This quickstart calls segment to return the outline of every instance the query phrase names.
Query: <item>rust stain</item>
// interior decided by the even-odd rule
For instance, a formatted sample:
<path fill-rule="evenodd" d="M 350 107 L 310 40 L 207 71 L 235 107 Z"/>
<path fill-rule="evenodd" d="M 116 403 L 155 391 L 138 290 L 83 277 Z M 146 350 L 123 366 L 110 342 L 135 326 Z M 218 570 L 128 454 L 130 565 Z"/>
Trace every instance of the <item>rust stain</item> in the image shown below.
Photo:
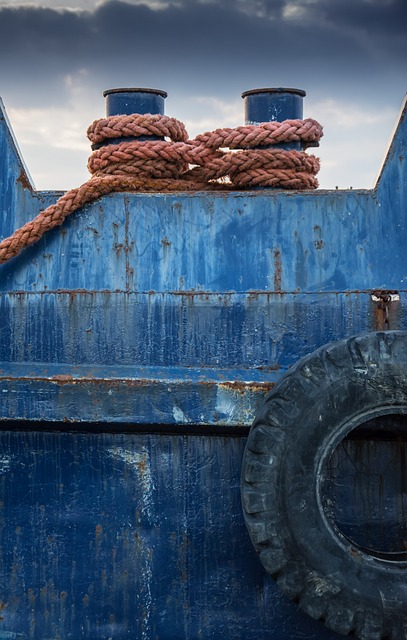
<path fill-rule="evenodd" d="M 127 291 L 130 287 L 130 282 L 132 282 L 134 275 L 134 268 L 128 264 L 126 264 L 126 269 L 125 267 L 126 275 L 126 283 Z"/>
<path fill-rule="evenodd" d="M 123 243 L 115 243 L 114 248 L 115 251 L 117 256 L 119 257 L 122 249 L 123 249 L 124 246 Z"/>
<path fill-rule="evenodd" d="M 315 234 L 317 237 L 314 241 L 314 245 L 317 250 L 321 250 L 324 247 L 325 243 L 323 239 L 322 241 L 321 234 L 321 227 L 318 225 L 314 225 L 313 229 Z"/>
<path fill-rule="evenodd" d="M 79 296 L 102 296 L 129 295 L 128 289 L 102 289 L 98 290 L 90 289 L 77 289 L 73 290 L 60 288 L 62 289 L 55 289 L 28 291 L 9 291 L 5 294 L 0 292 L 0 298 L 4 295 L 11 298 L 16 298 L 22 301 L 30 297 L 42 297 L 60 295 L 68 295 L 72 300 Z M 131 291 L 135 296 L 142 295 L 179 296 L 195 297 L 198 296 L 202 299 L 214 298 L 218 297 L 221 302 L 223 298 L 230 299 L 236 295 L 241 295 L 241 292 L 237 292 L 233 290 L 225 292 L 202 290 L 182 290 L 160 291 L 150 290 L 146 292 L 142 291 Z M 372 295 L 372 289 L 351 289 L 337 290 L 333 289 L 328 291 L 313 291 L 311 295 L 318 295 L 322 297 L 328 295 L 342 295 L 346 296 L 367 294 Z M 304 295 L 308 294 L 298 289 L 283 291 L 279 290 L 275 291 L 249 289 L 245 294 L 249 296 L 256 295 L 268 296 L 285 294 L 288 295 Z M 392 293 L 400 293 L 400 291 L 389 292 Z"/>
<path fill-rule="evenodd" d="M 386 324 L 386 313 L 385 306 L 381 303 L 374 303 L 373 315 L 374 329 L 377 330 L 383 330 L 388 329 L 388 321 Z"/>
<path fill-rule="evenodd" d="M 162 244 L 164 248 L 169 248 L 167 247 L 171 246 L 171 242 L 166 238 L 168 237 L 163 237 L 165 238 L 161 240 L 161 244 Z"/>
<path fill-rule="evenodd" d="M 263 365 L 256 367 L 258 370 L 265 371 L 279 371 L 280 369 L 280 365 L 277 363 L 273 365 Z"/>
<path fill-rule="evenodd" d="M 269 291 L 252 289 L 247 292 L 248 302 L 253 302 L 257 301 L 259 297 L 264 296 L 266 296 L 268 301 L 270 300 L 270 296 L 271 296 L 273 292 Z"/>
<path fill-rule="evenodd" d="M 76 382 L 72 375 L 66 374 L 60 374 L 52 377 L 52 382 L 55 382 L 62 385 L 65 384 L 72 383 Z"/>
<path fill-rule="evenodd" d="M 32 191 L 32 188 L 26 172 L 22 169 L 19 176 L 16 181 L 16 182 L 21 184 L 23 188 Z"/>
<path fill-rule="evenodd" d="M 105 289 L 101 290 L 77 289 L 74 290 L 70 289 L 57 289 L 53 291 L 42 292 L 44 293 L 54 293 L 58 295 L 69 295 L 73 300 L 77 297 L 82 295 L 93 296 L 99 294 L 110 295 L 113 291 Z"/>
<path fill-rule="evenodd" d="M 144 476 L 146 471 L 147 463 L 147 459 L 145 454 L 143 454 L 143 455 L 137 464 L 138 469 L 141 476 Z"/>
<path fill-rule="evenodd" d="M 249 383 L 237 381 L 230 381 L 221 383 L 217 386 L 234 391 L 236 391 L 242 395 L 248 392 L 255 393 L 264 393 L 270 390 L 274 387 L 275 382 L 256 382 L 258 383 L 249 382 Z"/>
<path fill-rule="evenodd" d="M 375 296 L 378 298 L 386 298 L 386 299 L 390 296 L 399 294 L 399 290 L 384 290 L 379 289 L 375 290 L 372 290 L 368 291 L 371 295 Z"/>
<path fill-rule="evenodd" d="M 282 288 L 282 266 L 281 255 L 281 251 L 279 248 L 274 250 L 274 292 L 281 292 Z"/>
<path fill-rule="evenodd" d="M 258 300 L 260 291 L 254 290 L 250 290 L 248 293 L 248 301 L 250 302 L 254 302 Z"/>
<path fill-rule="evenodd" d="M 252 382 L 230 381 L 218 382 L 212 381 L 201 380 L 197 383 L 202 386 L 213 387 L 217 387 L 237 392 L 241 394 L 250 393 L 264 393 L 270 390 L 274 387 L 275 382 Z"/>
<path fill-rule="evenodd" d="M 100 235 L 99 234 L 99 232 L 96 228 L 89 226 L 85 227 L 85 229 L 89 231 L 90 231 L 96 236 Z"/>
<path fill-rule="evenodd" d="M 19 377 L 11 376 L 0 376 L 0 381 L 15 382 L 42 382 L 46 383 L 57 384 L 61 386 L 70 384 L 74 385 L 81 384 L 90 385 L 88 384 L 104 386 L 111 388 L 119 388 L 123 386 L 131 388 L 138 388 L 150 385 L 160 384 L 162 381 L 151 379 L 107 379 L 75 377 L 67 374 L 61 374 L 51 377 L 23 376 Z M 64 422 L 72 422 L 71 418 L 65 417 Z"/>
<path fill-rule="evenodd" d="M 97 524 L 95 528 L 95 536 L 97 540 L 99 539 L 101 534 L 102 534 L 103 530 L 103 529 L 102 525 L 98 524 Z"/>
<path fill-rule="evenodd" d="M 92 380 L 84 380 L 84 382 L 90 382 L 115 388 L 119 388 L 122 386 L 133 388 L 138 388 L 147 386 L 155 384 L 160 384 L 160 381 L 156 380 L 148 379 L 117 379 L 113 380 L 105 379 L 102 380 L 94 379 Z"/>
<path fill-rule="evenodd" d="M 391 328 L 395 328 L 394 326 L 390 327 L 390 321 L 394 321 L 394 300 L 393 296 L 397 296 L 399 292 L 395 290 L 373 290 L 371 293 L 371 298 L 373 305 L 373 326 L 375 330 L 388 330 Z"/>
<path fill-rule="evenodd" d="M 31 607 L 34 607 L 35 605 L 36 598 L 34 590 L 31 588 L 29 588 L 28 591 L 28 596 L 29 602 Z"/>

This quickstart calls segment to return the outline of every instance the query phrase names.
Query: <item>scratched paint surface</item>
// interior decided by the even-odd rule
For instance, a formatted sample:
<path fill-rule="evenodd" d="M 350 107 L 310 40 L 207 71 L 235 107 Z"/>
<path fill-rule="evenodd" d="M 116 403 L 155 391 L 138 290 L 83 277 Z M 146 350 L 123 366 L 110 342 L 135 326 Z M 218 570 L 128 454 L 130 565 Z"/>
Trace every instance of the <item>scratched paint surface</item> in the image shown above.
<path fill-rule="evenodd" d="M 337 636 L 304 615 L 278 591 L 261 566 L 250 544 L 241 513 L 239 479 L 244 437 L 195 435 L 198 426 L 232 427 L 234 436 L 251 422 L 266 392 L 289 366 L 324 343 L 375 329 L 406 329 L 407 255 L 405 249 L 407 201 L 406 148 L 406 113 L 405 109 L 375 190 L 296 192 L 273 191 L 181 194 L 113 194 L 83 208 L 17 258 L 0 267 L 0 455 L 0 639 L 167 640 L 248 640 L 334 640 Z M 0 195 L 1 237 L 6 237 L 61 195 L 33 190 L 0 103 Z M 337 522 L 347 519 L 347 492 L 354 478 L 339 458 L 340 478 L 351 476 L 347 487 L 338 496 Z M 179 435 L 125 434 L 119 430 L 129 423 L 156 431 L 164 424 Z M 398 291 L 399 299 L 386 308 L 370 296 L 376 290 Z M 79 422 L 87 432 L 50 432 L 51 423 L 66 424 Z M 116 429 L 114 434 L 96 432 L 102 422 Z M 362 450 L 362 459 L 372 461 L 363 445 Z"/>
<path fill-rule="evenodd" d="M 175 296 L 170 293 L 151 294 L 87 292 L 46 293 L 18 293 L 0 294 L 0 361 L 90 364 L 136 364 L 142 366 L 245 368 L 263 367 L 286 368 L 321 344 L 375 328 L 375 304 L 368 293 L 308 294 L 241 294 L 194 296 Z M 391 309 L 390 323 L 393 328 L 405 328 L 407 324 L 404 308 L 406 293 L 401 293 L 399 303 L 394 303 Z"/>
<path fill-rule="evenodd" d="M 137 423 L 235 425 L 250 425 L 266 393 L 285 370 L 299 359 L 325 343 L 368 331 L 386 328 L 384 315 L 368 293 L 315 294 L 245 294 L 180 296 L 164 293 L 160 294 L 63 292 L 0 294 L 0 419 L 34 419 L 96 422 L 112 420 Z M 388 316 L 388 328 L 407 329 L 406 293 L 400 293 L 400 300 L 391 304 Z"/>
<path fill-rule="evenodd" d="M 110 380 L 110 365 L 134 366 L 132 380 L 140 379 L 139 404 L 134 408 L 131 395 L 123 393 L 113 407 L 102 407 L 107 419 L 148 423 L 249 425 L 268 384 L 261 374 L 270 371 L 270 385 L 294 362 L 327 342 L 374 329 L 406 329 L 407 255 L 405 248 L 407 197 L 405 167 L 406 119 L 404 110 L 375 190 L 292 192 L 276 190 L 225 193 L 163 194 L 112 194 L 82 209 L 19 256 L 0 268 L 0 364 L 25 363 L 31 375 L 18 382 L 10 369 L 1 373 L 4 398 L 0 419 L 33 419 L 99 421 L 97 386 L 81 375 L 86 387 L 75 381 L 78 397 L 92 396 L 94 411 L 77 412 L 86 402 L 72 403 L 72 387 L 46 377 L 39 381 L 46 363 L 62 367 L 57 375 L 72 376 L 72 366 L 84 365 L 95 380 Z M 0 115 L 0 209 L 3 213 L 1 231 L 4 237 L 58 197 L 58 193 L 36 192 L 30 184 L 3 111 Z M 166 376 L 177 389 L 177 401 L 167 407 L 168 396 L 156 383 L 158 375 L 143 376 L 142 367 L 173 369 L 159 379 L 162 388 Z M 397 291 L 400 299 L 389 307 L 386 325 L 379 302 L 372 302 L 371 293 L 378 290 Z M 184 369 L 207 371 L 207 394 L 194 382 L 185 383 Z M 215 372 L 228 370 L 225 383 L 244 383 L 240 390 L 242 401 L 236 403 L 236 391 L 219 386 Z M 233 370 L 246 371 L 234 379 Z"/>
<path fill-rule="evenodd" d="M 252 549 L 240 509 L 240 464 L 245 438 L 104 433 L 0 432 L 0 638 L 51 640 L 71 638 L 167 640 L 220 638 L 246 640 L 248 628 L 253 640 L 266 640 L 278 633 L 306 640 L 334 640 L 337 636 L 300 613 L 295 606 L 278 593 L 272 580 L 266 577 Z"/>

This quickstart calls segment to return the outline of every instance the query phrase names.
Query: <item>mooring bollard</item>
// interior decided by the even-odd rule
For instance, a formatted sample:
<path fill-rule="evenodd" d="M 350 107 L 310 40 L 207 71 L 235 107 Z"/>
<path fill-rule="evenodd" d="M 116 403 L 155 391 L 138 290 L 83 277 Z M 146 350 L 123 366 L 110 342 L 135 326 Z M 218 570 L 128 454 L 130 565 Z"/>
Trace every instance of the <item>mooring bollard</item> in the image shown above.
<path fill-rule="evenodd" d="M 130 115 L 135 113 L 142 114 L 155 114 L 164 115 L 164 101 L 167 96 L 166 92 L 161 90 L 141 88 L 117 88 L 104 91 L 103 95 L 106 99 L 106 117 L 117 115 Z"/>
<path fill-rule="evenodd" d="M 292 88 L 265 88 L 250 90 L 243 92 L 245 120 L 245 125 L 258 125 L 261 123 L 275 121 L 281 122 L 285 120 L 303 119 L 303 99 L 307 93 L 304 90 Z M 272 147 L 287 149 L 303 150 L 303 145 L 301 142 L 287 142 L 274 145 Z"/>
<path fill-rule="evenodd" d="M 147 114 L 158 115 L 164 115 L 165 107 L 165 99 L 167 95 L 166 91 L 146 88 L 117 88 L 103 91 L 103 95 L 106 99 L 106 117 L 137 114 L 143 115 Z M 125 141 L 136 140 L 161 140 L 165 138 L 153 135 L 148 136 L 132 137 L 124 137 L 109 139 L 109 144 L 117 144 Z M 107 143 L 92 146 L 93 150 Z"/>

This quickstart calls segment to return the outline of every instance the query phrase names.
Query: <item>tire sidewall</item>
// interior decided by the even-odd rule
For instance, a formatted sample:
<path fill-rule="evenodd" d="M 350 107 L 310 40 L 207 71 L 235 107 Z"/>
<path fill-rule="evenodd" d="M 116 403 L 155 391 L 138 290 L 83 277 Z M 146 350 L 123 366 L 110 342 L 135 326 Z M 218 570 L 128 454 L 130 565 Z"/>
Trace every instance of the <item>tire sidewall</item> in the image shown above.
<path fill-rule="evenodd" d="M 323 347 L 301 361 L 285 375 L 268 396 L 263 409 L 254 423 L 248 439 L 246 450 L 249 456 L 253 456 L 251 443 L 258 429 L 268 430 L 272 436 L 272 429 L 282 430 L 286 436 L 284 446 L 277 457 L 271 448 L 270 455 L 273 467 L 269 477 L 276 498 L 264 515 L 245 514 L 250 535 L 257 517 L 272 522 L 273 546 L 280 544 L 286 551 L 290 566 L 294 563 L 305 580 L 317 577 L 325 581 L 332 593 L 341 592 L 341 598 L 354 603 L 357 609 L 365 607 L 382 608 L 385 616 L 400 615 L 406 608 L 406 563 L 390 562 L 371 556 L 357 548 L 338 529 L 329 514 L 324 494 L 325 463 L 343 438 L 360 424 L 378 416 L 407 413 L 407 332 L 382 332 L 363 335 Z M 248 483 L 244 480 L 246 452 L 242 475 L 242 491 L 264 492 L 264 483 Z M 252 536 L 255 547 L 260 553 L 271 544 L 266 540 L 260 543 Z"/>

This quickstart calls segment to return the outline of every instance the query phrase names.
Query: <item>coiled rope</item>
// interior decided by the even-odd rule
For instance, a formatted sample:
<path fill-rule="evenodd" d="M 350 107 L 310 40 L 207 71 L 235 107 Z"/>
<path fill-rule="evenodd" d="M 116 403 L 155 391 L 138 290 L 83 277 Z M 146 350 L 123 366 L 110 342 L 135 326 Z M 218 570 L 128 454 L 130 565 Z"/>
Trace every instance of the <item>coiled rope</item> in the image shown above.
<path fill-rule="evenodd" d="M 0 265 L 18 255 L 22 250 L 38 241 L 46 232 L 63 223 L 66 217 L 83 206 L 111 192 L 155 192 L 188 191 L 262 187 L 289 189 L 315 189 L 318 185 L 316 175 L 319 170 L 319 159 L 304 152 L 275 148 L 279 143 L 300 142 L 304 147 L 316 145 L 323 135 L 322 128 L 314 119 L 290 120 L 219 129 L 199 135 L 191 141 L 183 124 L 174 118 L 153 114 L 135 115 L 114 116 L 96 121 L 88 128 L 87 135 L 92 144 L 93 152 L 87 164 L 92 177 L 78 188 L 70 190 L 56 202 L 0 243 Z M 143 140 L 131 139 L 144 136 L 150 137 Z M 170 139 L 151 139 L 151 136 Z"/>

